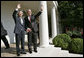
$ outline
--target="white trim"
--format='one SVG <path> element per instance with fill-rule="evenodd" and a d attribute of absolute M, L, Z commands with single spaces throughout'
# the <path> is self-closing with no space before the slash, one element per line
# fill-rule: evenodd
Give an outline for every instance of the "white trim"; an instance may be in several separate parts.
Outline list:
<path fill-rule="evenodd" d="M 58 3 L 57 1 L 53 1 L 53 3 L 56 9 L 57 9 Z"/>

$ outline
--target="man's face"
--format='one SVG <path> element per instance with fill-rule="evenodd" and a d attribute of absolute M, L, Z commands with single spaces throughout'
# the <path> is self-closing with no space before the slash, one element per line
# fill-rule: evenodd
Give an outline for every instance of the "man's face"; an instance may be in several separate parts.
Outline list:
<path fill-rule="evenodd" d="M 28 15 L 30 16 L 32 13 L 30 8 L 27 12 Z"/>
<path fill-rule="evenodd" d="M 18 14 L 20 18 L 21 17 L 23 16 L 23 12 L 21 11 L 20 10 Z"/>

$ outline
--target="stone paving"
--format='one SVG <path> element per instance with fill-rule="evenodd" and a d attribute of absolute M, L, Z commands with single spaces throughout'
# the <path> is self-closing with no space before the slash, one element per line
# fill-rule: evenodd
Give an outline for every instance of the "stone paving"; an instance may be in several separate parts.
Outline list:
<path fill-rule="evenodd" d="M 55 47 L 52 45 L 51 45 L 48 47 L 44 48 L 38 47 L 38 53 L 33 52 L 32 54 L 29 54 L 27 44 L 25 44 L 25 47 L 27 54 L 22 54 L 18 57 L 83 57 L 83 55 L 81 54 L 76 54 L 70 53 L 66 50 L 61 50 L 61 48 L 59 47 Z M 1 57 L 17 57 L 16 52 L 16 47 L 15 49 L 16 45 L 14 44 L 10 44 L 11 48 L 5 50 L 3 45 L 3 47 L 1 47 Z"/>
<path fill-rule="evenodd" d="M 1 57 L 17 57 L 16 52 L 16 44 L 10 44 L 11 47 L 9 49 L 5 49 L 5 47 L 3 45 L 1 48 Z M 28 51 L 27 45 L 27 43 L 25 47 L 26 51 Z M 20 46 L 21 48 L 21 45 Z"/>

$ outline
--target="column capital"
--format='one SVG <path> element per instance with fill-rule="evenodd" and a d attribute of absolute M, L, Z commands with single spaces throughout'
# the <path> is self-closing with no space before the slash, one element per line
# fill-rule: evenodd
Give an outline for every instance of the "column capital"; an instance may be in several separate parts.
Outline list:
<path fill-rule="evenodd" d="M 57 9 L 58 4 L 57 1 L 53 1 L 53 3 L 52 7 L 55 7 Z"/>

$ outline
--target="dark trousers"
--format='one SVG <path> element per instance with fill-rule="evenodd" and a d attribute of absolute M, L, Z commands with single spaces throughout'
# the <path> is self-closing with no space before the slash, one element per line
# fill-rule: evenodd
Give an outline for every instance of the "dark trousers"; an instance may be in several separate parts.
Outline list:
<path fill-rule="evenodd" d="M 24 38 L 25 34 L 24 31 L 20 31 L 22 32 L 20 34 L 16 34 L 16 49 L 17 53 L 21 53 L 19 52 L 21 51 L 25 51 L 24 48 Z M 21 43 L 21 50 L 20 49 L 19 44 L 20 46 L 20 41 Z"/>
<path fill-rule="evenodd" d="M 32 52 L 32 48 L 31 47 L 33 43 L 34 50 L 37 50 L 37 36 L 38 34 L 34 32 L 28 32 L 28 44 L 29 52 L 31 50 Z"/>
<path fill-rule="evenodd" d="M 1 36 L 1 38 L 4 43 L 7 49 L 9 46 L 9 45 L 8 41 L 5 36 Z"/>

